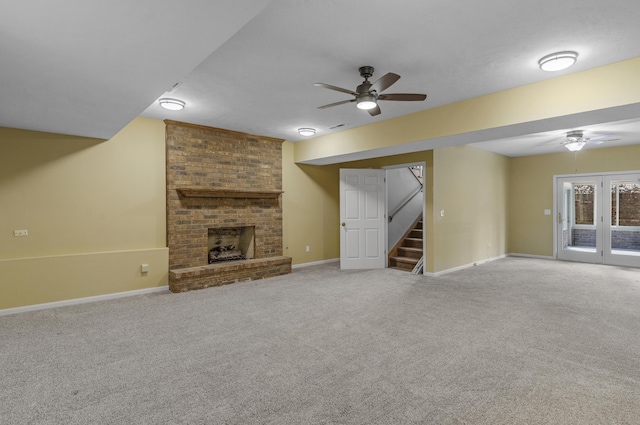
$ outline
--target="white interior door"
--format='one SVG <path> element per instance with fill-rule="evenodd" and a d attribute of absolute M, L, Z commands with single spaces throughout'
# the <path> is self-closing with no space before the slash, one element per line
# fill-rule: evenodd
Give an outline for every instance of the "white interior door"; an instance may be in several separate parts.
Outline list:
<path fill-rule="evenodd" d="M 385 194 L 385 170 L 369 169 L 340 169 L 340 263 L 342 269 L 356 269 L 385 268 L 386 263 L 385 210 L 386 205 Z"/>

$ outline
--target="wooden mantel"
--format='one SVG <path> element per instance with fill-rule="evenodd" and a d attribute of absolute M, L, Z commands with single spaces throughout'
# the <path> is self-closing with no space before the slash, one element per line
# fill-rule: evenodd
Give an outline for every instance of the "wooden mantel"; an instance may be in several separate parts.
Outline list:
<path fill-rule="evenodd" d="M 199 187 L 183 187 L 175 189 L 183 196 L 188 197 L 211 198 L 228 198 L 273 199 L 277 198 L 284 192 L 279 190 L 265 191 L 237 190 L 233 189 L 218 189 Z"/>

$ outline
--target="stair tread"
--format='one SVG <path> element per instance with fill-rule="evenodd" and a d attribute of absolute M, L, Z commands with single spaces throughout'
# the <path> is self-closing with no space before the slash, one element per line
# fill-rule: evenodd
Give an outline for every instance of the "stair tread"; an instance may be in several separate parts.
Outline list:
<path fill-rule="evenodd" d="M 412 271 L 412 269 L 402 268 L 403 267 L 390 266 L 389 269 L 400 270 L 398 271 L 408 272 Z"/>
<path fill-rule="evenodd" d="M 420 259 L 410 257 L 398 256 L 394 256 L 390 258 L 396 261 L 407 263 L 417 264 L 419 260 Z"/>
<path fill-rule="evenodd" d="M 398 249 L 399 250 L 411 251 L 416 252 L 421 252 L 423 251 L 422 248 L 415 247 L 399 246 Z"/>

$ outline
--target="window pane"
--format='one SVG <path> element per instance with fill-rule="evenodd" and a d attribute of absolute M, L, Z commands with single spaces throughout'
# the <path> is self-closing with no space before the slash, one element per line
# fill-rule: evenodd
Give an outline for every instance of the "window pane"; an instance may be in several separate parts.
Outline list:
<path fill-rule="evenodd" d="M 611 186 L 611 225 L 614 226 L 618 226 L 618 219 L 617 215 L 618 211 L 617 204 L 618 206 L 618 191 L 617 193 L 618 184 L 616 183 L 612 183 Z"/>
<path fill-rule="evenodd" d="M 583 184 L 579 185 L 574 185 L 575 203 L 575 224 L 590 225 L 594 225 L 594 203 L 595 189 L 594 185 L 586 185 Z"/>
<path fill-rule="evenodd" d="M 612 224 L 615 226 L 617 218 L 617 226 L 612 228 L 611 237 L 611 247 L 613 252 L 617 254 L 626 254 L 640 251 L 640 230 L 636 230 L 640 225 L 640 186 L 637 181 L 625 181 L 620 180 L 612 182 Z"/>
<path fill-rule="evenodd" d="M 619 226 L 640 226 L 640 187 L 637 183 L 627 182 L 619 182 L 617 183 L 619 194 L 619 209 L 618 214 Z"/>

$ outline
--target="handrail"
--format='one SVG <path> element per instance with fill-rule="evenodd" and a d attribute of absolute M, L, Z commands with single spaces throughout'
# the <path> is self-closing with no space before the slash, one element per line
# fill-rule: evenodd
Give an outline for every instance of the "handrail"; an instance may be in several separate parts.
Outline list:
<path fill-rule="evenodd" d="M 391 213 L 389 215 L 389 222 L 392 222 L 394 216 L 416 196 L 423 191 L 423 187 L 422 185 L 410 196 L 398 207 Z"/>
<path fill-rule="evenodd" d="M 413 171 L 411 167 L 408 167 L 409 171 L 411 171 L 411 172 L 416 179 L 422 188 L 423 184 L 421 180 L 420 182 L 420 179 Z"/>

